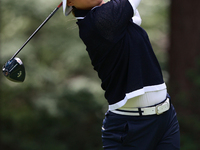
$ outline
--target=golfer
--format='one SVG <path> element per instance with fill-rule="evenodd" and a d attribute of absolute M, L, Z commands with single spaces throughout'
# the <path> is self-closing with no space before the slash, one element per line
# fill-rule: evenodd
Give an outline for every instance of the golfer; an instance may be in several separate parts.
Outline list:
<path fill-rule="evenodd" d="M 141 21 L 140 15 L 137 8 L 140 3 L 140 0 L 112 0 L 108 2 L 104 2 L 103 0 L 67 0 L 66 15 L 67 15 L 72 11 L 77 20 L 77 24 L 79 28 L 79 35 L 85 45 L 93 66 L 102 82 L 101 86 L 105 93 L 105 97 L 108 102 L 109 107 L 104 119 L 102 129 L 102 136 L 103 148 L 106 150 L 179 150 L 180 148 L 179 125 L 176 116 L 175 110 L 171 102 L 171 98 L 167 92 L 167 88 L 162 75 L 161 69 L 154 53 L 147 34 L 144 29 L 140 27 Z"/>

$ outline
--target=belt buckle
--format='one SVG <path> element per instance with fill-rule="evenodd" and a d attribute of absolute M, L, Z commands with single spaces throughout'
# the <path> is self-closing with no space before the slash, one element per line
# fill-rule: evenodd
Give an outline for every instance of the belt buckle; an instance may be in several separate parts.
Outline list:
<path fill-rule="evenodd" d="M 168 98 L 164 103 L 160 104 L 155 107 L 156 113 L 158 115 L 162 114 L 163 113 L 169 109 L 169 103 Z"/>

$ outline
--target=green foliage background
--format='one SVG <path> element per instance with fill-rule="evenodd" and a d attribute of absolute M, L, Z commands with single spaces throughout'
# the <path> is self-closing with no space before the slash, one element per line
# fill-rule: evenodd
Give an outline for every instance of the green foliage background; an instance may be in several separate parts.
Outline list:
<path fill-rule="evenodd" d="M 0 74 L 1 83 L 0 90 L 1 134 L 1 150 L 86 150 L 98 150 L 102 149 L 101 136 L 101 126 L 104 115 L 108 107 L 103 95 L 104 94 L 100 86 L 100 81 L 97 76 L 92 67 L 84 45 L 78 35 L 78 30 L 75 18 L 71 15 L 67 17 L 63 16 L 62 7 L 36 35 L 25 47 L 18 55 L 22 60 L 26 69 L 26 78 L 24 83 L 14 83 L 9 81 Z M 1 66 L 18 50 L 27 39 L 61 1 L 49 0 L 37 0 L 33 1 L 27 0 L 1 0 L 0 5 L 1 9 L 0 14 L 0 31 L 1 40 L 0 44 L 1 52 L 0 62 Z M 161 65 L 166 83 L 168 80 L 167 66 L 168 30 L 168 11 L 169 1 L 147 0 L 143 0 L 139 8 L 140 13 L 143 20 L 142 27 L 144 27 L 148 33 L 156 54 Z"/>

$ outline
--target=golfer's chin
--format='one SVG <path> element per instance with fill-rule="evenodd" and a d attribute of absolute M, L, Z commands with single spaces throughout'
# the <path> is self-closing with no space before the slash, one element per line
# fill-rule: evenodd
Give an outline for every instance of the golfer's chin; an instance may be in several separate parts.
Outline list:
<path fill-rule="evenodd" d="M 90 10 L 94 7 L 96 6 L 100 6 L 105 3 L 104 2 L 103 0 L 83 0 L 85 1 L 81 0 L 77 3 L 75 2 L 72 6 L 76 7 L 77 9 L 86 10 Z"/>

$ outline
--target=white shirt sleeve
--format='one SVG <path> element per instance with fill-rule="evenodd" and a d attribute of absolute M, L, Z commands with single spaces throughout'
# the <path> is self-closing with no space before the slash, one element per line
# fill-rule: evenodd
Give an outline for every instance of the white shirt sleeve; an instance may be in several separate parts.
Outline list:
<path fill-rule="evenodd" d="M 135 14 L 137 8 L 139 5 L 141 1 L 142 0 L 129 0 L 129 1 L 133 8 Z"/>
<path fill-rule="evenodd" d="M 138 25 L 140 26 L 142 22 L 142 20 L 139 13 L 138 9 L 136 9 L 134 16 L 132 18 L 133 22 Z"/>

